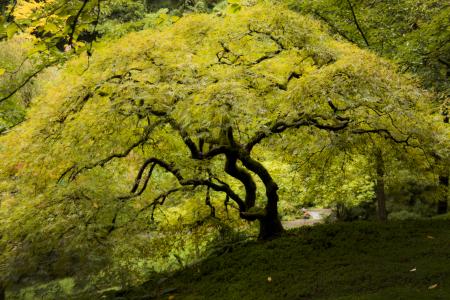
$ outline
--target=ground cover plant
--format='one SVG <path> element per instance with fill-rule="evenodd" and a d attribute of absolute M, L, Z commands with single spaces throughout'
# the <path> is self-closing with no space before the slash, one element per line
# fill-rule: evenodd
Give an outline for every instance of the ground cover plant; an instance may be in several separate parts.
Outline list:
<path fill-rule="evenodd" d="M 68 299 L 188 299 L 447 299 L 450 294 L 449 251 L 449 220 L 393 221 L 387 224 L 376 222 L 361 222 L 326 224 L 289 230 L 282 238 L 262 242 L 254 241 L 230 244 L 209 256 L 205 260 L 186 267 L 176 272 L 155 274 L 144 284 L 121 290 L 97 291 L 88 293 L 65 294 Z M 49 299 L 57 299 L 59 294 L 33 294 L 33 290 L 18 297 L 43 297 Z"/>
<path fill-rule="evenodd" d="M 132 299 L 145 295 L 155 296 L 162 291 L 167 290 L 165 298 L 172 294 L 175 299 L 448 299 L 450 295 L 450 272 L 448 266 L 450 262 L 449 221 L 431 221 L 427 220 L 394 222 L 387 224 L 364 222 L 329 224 L 290 230 L 282 238 L 265 242 L 253 242 L 236 246 L 220 256 L 213 256 L 198 264 L 187 268 L 175 274 L 158 286 L 158 278 L 137 289 L 120 292 L 116 299 L 121 297 Z M 113 300 L 114 295 L 107 295 Z"/>

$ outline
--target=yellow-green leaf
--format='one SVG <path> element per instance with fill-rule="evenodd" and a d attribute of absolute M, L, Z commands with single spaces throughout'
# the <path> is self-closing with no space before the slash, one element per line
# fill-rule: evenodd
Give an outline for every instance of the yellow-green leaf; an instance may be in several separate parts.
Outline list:
<path fill-rule="evenodd" d="M 57 32 L 59 29 L 55 24 L 51 23 L 47 23 L 44 27 L 44 30 L 47 32 Z"/>
<path fill-rule="evenodd" d="M 8 39 L 12 38 L 14 35 L 19 29 L 17 25 L 13 23 L 7 26 L 6 31 Z"/>
<path fill-rule="evenodd" d="M 241 10 L 241 5 L 240 5 L 236 3 L 232 3 L 228 8 L 228 12 L 231 13 L 236 13 Z"/>

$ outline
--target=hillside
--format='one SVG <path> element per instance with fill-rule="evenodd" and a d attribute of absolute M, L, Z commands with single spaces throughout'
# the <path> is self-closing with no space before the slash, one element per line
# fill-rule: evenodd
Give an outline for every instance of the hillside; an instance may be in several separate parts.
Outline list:
<path fill-rule="evenodd" d="M 186 269 L 166 279 L 157 279 L 133 290 L 118 292 L 115 297 L 103 295 L 108 298 L 119 299 L 340 299 L 450 299 L 450 225 L 448 221 L 413 221 L 384 224 L 374 223 L 346 223 L 306 227 L 288 231 L 284 237 L 272 241 L 262 242 L 252 242 L 229 249 L 224 254 L 210 258 L 198 265 Z M 157 281 L 162 283 L 158 288 Z"/>

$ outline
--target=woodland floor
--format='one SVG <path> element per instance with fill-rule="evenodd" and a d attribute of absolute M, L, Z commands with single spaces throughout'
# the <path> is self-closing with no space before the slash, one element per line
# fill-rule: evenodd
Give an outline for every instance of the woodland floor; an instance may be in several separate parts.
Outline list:
<path fill-rule="evenodd" d="M 391 222 L 387 224 L 360 222 L 309 226 L 288 230 L 284 236 L 273 241 L 261 242 L 250 242 L 229 248 L 221 254 L 207 259 L 198 265 L 192 266 L 164 278 L 156 278 L 139 287 L 111 295 L 103 295 L 103 299 L 206 299 L 210 300 L 233 299 L 245 300 L 250 299 L 334 299 L 338 300 L 363 299 L 375 300 L 402 299 L 408 300 L 417 299 L 450 299 L 450 221 L 438 220 Z"/>

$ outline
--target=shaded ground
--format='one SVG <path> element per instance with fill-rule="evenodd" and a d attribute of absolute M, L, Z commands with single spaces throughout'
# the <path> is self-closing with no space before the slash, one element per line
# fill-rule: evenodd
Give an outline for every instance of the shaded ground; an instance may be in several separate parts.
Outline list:
<path fill-rule="evenodd" d="M 368 299 L 372 300 L 403 299 L 450 299 L 450 221 L 421 221 L 399 222 L 384 224 L 362 222 L 309 226 L 288 231 L 284 237 L 269 242 L 253 242 L 235 247 L 223 255 L 209 258 L 202 263 L 188 268 L 163 280 L 156 278 L 140 287 L 110 295 L 104 295 L 106 299 L 228 299 L 274 299 Z"/>

